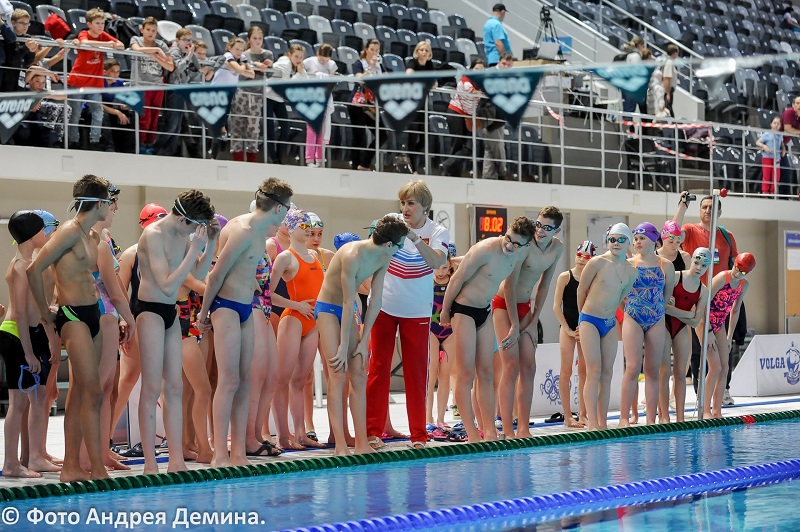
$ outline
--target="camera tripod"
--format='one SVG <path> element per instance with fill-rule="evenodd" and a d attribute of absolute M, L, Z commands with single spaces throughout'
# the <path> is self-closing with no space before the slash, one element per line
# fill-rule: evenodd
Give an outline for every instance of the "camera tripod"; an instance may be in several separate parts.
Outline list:
<path fill-rule="evenodd" d="M 537 57 L 538 55 L 538 50 L 540 50 L 543 37 L 544 37 L 546 42 L 549 38 L 553 42 L 558 45 L 556 56 L 557 60 L 561 61 L 565 60 L 562 50 L 560 41 L 558 40 L 557 31 L 549 9 L 547 6 L 542 6 L 540 13 L 540 25 L 534 40 L 534 47 L 537 51 Z"/>

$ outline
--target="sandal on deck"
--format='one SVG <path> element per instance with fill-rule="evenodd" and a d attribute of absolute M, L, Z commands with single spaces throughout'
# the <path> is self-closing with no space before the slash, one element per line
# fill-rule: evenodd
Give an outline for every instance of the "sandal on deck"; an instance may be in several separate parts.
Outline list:
<path fill-rule="evenodd" d="M 374 436 L 368 439 L 368 445 L 374 450 L 379 451 L 384 449 L 389 446 L 380 438 L 376 436 Z"/>

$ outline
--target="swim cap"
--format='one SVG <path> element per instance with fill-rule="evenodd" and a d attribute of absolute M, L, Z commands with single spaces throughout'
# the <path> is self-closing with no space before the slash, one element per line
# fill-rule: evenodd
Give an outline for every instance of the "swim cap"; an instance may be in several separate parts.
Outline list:
<path fill-rule="evenodd" d="M 734 267 L 740 271 L 744 273 L 750 273 L 754 269 L 756 264 L 756 260 L 754 256 L 749 252 L 745 252 L 738 255 L 734 262 Z"/>
<path fill-rule="evenodd" d="M 627 237 L 629 243 L 631 239 L 631 233 L 629 228 L 626 224 L 622 223 L 618 223 L 611 226 L 608 231 L 606 236 L 615 235 L 613 234 L 620 235 Z"/>
<path fill-rule="evenodd" d="M 596 247 L 593 242 L 589 240 L 585 240 L 578 246 L 576 252 L 579 253 L 588 254 L 591 256 L 596 256 Z"/>
<path fill-rule="evenodd" d="M 46 236 L 50 236 L 61 223 L 54 217 L 54 215 L 47 211 L 38 209 L 33 211 L 43 219 L 45 227 L 44 228 Z"/>
<path fill-rule="evenodd" d="M 712 260 L 712 254 L 709 248 L 704 247 L 696 248 L 692 256 L 692 259 L 697 259 L 704 263 L 707 267 L 711 264 Z"/>
<path fill-rule="evenodd" d="M 251 201 L 249 208 L 249 212 L 251 213 L 255 211 L 256 207 L 256 201 L 255 199 Z"/>
<path fill-rule="evenodd" d="M 214 217 L 219 223 L 220 227 L 220 230 L 225 227 L 225 226 L 228 222 L 227 218 L 220 214 L 215 214 Z"/>
<path fill-rule="evenodd" d="M 449 258 L 457 257 L 457 253 L 455 243 L 451 241 L 451 242 L 448 243 L 448 250 Z"/>
<path fill-rule="evenodd" d="M 149 203 L 141 210 L 140 214 L 139 225 L 144 228 L 159 219 L 167 215 L 167 212 L 165 208 L 159 204 L 155 203 Z"/>
<path fill-rule="evenodd" d="M 307 214 L 308 214 L 312 227 L 318 227 L 323 228 L 324 224 L 321 219 L 318 215 L 312 212 L 308 212 Z"/>
<path fill-rule="evenodd" d="M 643 222 L 638 225 L 633 231 L 633 235 L 644 235 L 653 242 L 657 241 L 659 237 L 659 233 L 656 227 L 652 223 L 648 222 Z"/>
<path fill-rule="evenodd" d="M 344 245 L 351 242 L 360 241 L 360 237 L 356 234 L 351 232 L 344 233 L 338 234 L 334 237 L 334 246 L 337 251 Z"/>
<path fill-rule="evenodd" d="M 310 227 L 310 219 L 306 211 L 299 209 L 292 209 L 287 212 L 284 222 L 289 233 L 293 232 L 301 226 L 301 224 L 305 224 Z"/>
<path fill-rule="evenodd" d="M 45 228 L 44 220 L 38 214 L 31 210 L 16 211 L 10 218 L 8 224 L 8 229 L 12 237 L 17 244 L 21 244 L 29 240 Z"/>
<path fill-rule="evenodd" d="M 109 198 L 119 195 L 121 191 L 117 186 L 112 183 L 112 182 L 108 181 L 108 186 Z"/>
<path fill-rule="evenodd" d="M 665 221 L 661 234 L 662 240 L 671 237 L 669 236 L 674 236 L 680 239 L 682 232 L 680 226 L 673 220 Z"/>

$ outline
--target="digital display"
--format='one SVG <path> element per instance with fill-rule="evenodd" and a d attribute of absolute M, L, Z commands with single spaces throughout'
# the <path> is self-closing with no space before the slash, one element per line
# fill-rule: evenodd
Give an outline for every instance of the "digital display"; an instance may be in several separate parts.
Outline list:
<path fill-rule="evenodd" d="M 480 241 L 487 238 L 504 235 L 507 229 L 507 208 L 501 207 L 475 206 L 476 237 L 476 241 Z"/>

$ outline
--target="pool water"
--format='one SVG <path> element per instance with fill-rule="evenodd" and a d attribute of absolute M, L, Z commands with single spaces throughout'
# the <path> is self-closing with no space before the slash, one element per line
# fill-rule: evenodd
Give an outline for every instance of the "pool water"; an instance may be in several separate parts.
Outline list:
<path fill-rule="evenodd" d="M 181 507 L 188 512 L 257 512 L 261 523 L 259 530 L 292 528 L 435 509 L 694 473 L 798 458 L 796 443 L 800 438 L 800 422 L 778 421 L 556 446 L 420 460 L 212 482 L 16 502 L 12 503 L 22 514 L 32 508 L 67 508 L 85 517 L 90 510 L 164 511 L 168 517 L 167 528 Z M 682 516 L 691 516 L 695 504 L 704 511 L 729 499 L 733 508 L 742 505 L 739 499 L 764 488 L 758 488 L 726 496 L 712 497 L 672 508 Z M 629 529 L 640 530 L 639 524 L 649 527 L 656 514 L 669 509 L 663 508 L 642 512 L 637 508 L 624 518 L 638 523 Z M 620 526 L 615 512 L 613 523 L 600 511 L 581 519 L 598 521 L 595 526 Z M 239 530 L 237 526 L 193 525 L 192 530 Z M 80 529 L 105 529 L 109 527 L 88 525 Z M 715 519 L 709 519 L 709 526 L 716 528 Z M 781 505 L 769 505 L 772 513 Z M 545 526 L 562 527 L 557 522 Z"/>

